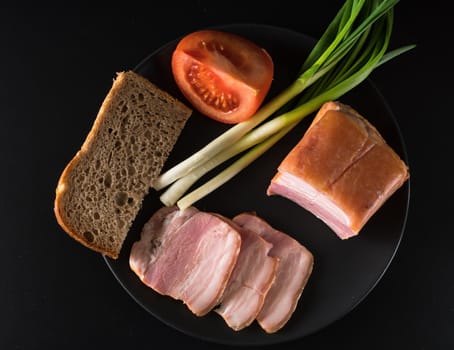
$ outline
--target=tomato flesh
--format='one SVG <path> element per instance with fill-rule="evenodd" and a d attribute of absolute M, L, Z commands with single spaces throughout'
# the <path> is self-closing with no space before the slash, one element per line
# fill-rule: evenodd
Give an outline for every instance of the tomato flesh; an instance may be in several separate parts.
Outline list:
<path fill-rule="evenodd" d="M 274 72 L 274 66 L 271 57 L 265 50 L 249 40 L 232 33 L 210 30 L 204 30 L 191 33 L 183 38 L 178 44 L 172 55 L 172 70 L 175 81 L 183 94 L 196 109 L 204 115 L 224 123 L 233 124 L 247 120 L 253 115 L 262 103 L 270 88 Z"/>
<path fill-rule="evenodd" d="M 187 78 L 190 85 L 191 85 L 194 92 L 203 102 L 215 109 L 217 109 L 224 113 L 228 113 L 238 108 L 239 104 L 239 98 L 235 91 L 230 91 L 224 86 L 221 78 L 217 76 L 214 72 L 203 65 L 192 64 L 187 73 Z"/>

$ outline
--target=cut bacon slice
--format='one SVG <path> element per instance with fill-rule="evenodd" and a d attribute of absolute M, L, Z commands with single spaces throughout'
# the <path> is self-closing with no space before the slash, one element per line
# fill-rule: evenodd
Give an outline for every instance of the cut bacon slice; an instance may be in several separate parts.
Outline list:
<path fill-rule="evenodd" d="M 144 283 L 159 293 L 183 301 L 192 312 L 198 316 L 204 315 L 214 308 L 219 303 L 238 258 L 241 242 L 240 234 L 228 223 L 215 215 L 204 212 L 198 211 L 193 208 L 180 211 L 175 209 L 163 208 L 155 213 L 150 219 L 150 224 L 144 226 L 140 241 L 133 247 L 130 257 L 130 266 Z"/>
<path fill-rule="evenodd" d="M 300 142 L 291 150 L 281 163 L 267 190 L 267 195 L 278 195 L 288 198 L 309 211 L 323 221 L 343 240 L 358 234 L 370 218 L 384 203 L 409 177 L 408 167 L 384 140 L 375 127 L 351 107 L 337 102 L 327 102 L 322 106 Z"/>
<path fill-rule="evenodd" d="M 257 318 L 258 324 L 268 333 L 273 333 L 279 330 L 288 322 L 297 306 L 298 302 L 312 272 L 314 259 L 312 253 L 292 237 L 282 232 L 275 229 L 262 219 L 253 213 L 243 213 L 234 217 L 233 221 L 248 230 L 255 232 L 273 245 L 269 254 L 279 259 L 278 268 L 274 282 L 266 296 L 264 304 Z"/>
<path fill-rule="evenodd" d="M 254 232 L 245 228 L 239 226 L 232 222 L 237 227 L 242 239 L 242 243 L 238 260 L 223 296 L 219 307 L 214 311 L 222 316 L 229 327 L 237 331 L 249 326 L 256 318 L 261 310 L 268 292 L 274 281 L 279 263 L 279 259 L 268 255 L 273 245 Z"/>
<path fill-rule="evenodd" d="M 183 211 L 178 210 L 176 206 L 171 207 L 162 207 L 147 221 L 142 229 L 140 240 L 135 242 L 132 246 L 129 261 L 130 267 L 138 276 L 142 281 L 151 262 L 152 264 L 160 251 L 158 248 L 162 245 L 164 240 L 168 240 L 174 232 L 175 233 L 180 226 L 198 211 L 195 207 L 190 207 Z"/>

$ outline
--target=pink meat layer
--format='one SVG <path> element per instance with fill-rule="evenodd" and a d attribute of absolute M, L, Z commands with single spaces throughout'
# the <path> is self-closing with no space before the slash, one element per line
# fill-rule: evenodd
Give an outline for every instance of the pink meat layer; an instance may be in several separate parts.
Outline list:
<path fill-rule="evenodd" d="M 222 316 L 231 329 L 240 330 L 248 326 L 255 320 L 262 308 L 265 298 L 275 279 L 279 261 L 278 257 L 272 257 L 268 255 L 273 245 L 253 231 L 240 227 L 235 224 L 238 228 L 242 241 L 239 257 L 219 307 L 215 311 Z"/>
<path fill-rule="evenodd" d="M 279 263 L 274 282 L 266 296 L 264 304 L 257 318 L 258 324 L 268 333 L 274 333 L 283 327 L 291 317 L 295 310 L 301 295 L 305 287 L 312 272 L 314 259 L 312 253 L 292 237 L 282 232 L 275 229 L 257 215 L 249 213 L 244 213 L 237 216 L 232 220 L 245 229 L 255 232 L 273 245 L 268 255 L 279 258 Z"/>
<path fill-rule="evenodd" d="M 192 212 L 178 211 L 168 212 L 169 208 L 165 208 L 152 215 L 150 225 L 144 227 L 141 239 L 132 250 L 130 257 L 130 265 L 145 284 L 161 294 L 183 301 L 193 313 L 199 316 L 205 315 L 219 303 L 237 260 L 240 249 L 241 239 L 239 233 L 223 220 L 215 215 L 190 209 Z"/>

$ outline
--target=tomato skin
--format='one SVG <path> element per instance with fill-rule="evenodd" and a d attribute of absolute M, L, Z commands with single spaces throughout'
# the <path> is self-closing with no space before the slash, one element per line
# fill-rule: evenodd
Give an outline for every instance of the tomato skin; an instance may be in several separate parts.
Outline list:
<path fill-rule="evenodd" d="M 268 52 L 248 39 L 232 33 L 214 30 L 200 30 L 184 36 L 177 45 L 172 55 L 172 71 L 175 81 L 183 94 L 196 110 L 204 115 L 217 121 L 228 124 L 235 124 L 249 119 L 257 110 L 264 100 L 271 86 L 274 74 L 274 63 Z"/>

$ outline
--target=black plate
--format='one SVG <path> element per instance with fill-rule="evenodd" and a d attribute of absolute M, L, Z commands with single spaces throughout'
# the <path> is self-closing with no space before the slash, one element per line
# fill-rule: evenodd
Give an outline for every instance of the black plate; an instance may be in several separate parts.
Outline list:
<path fill-rule="evenodd" d="M 255 211 L 276 228 L 290 234 L 304 245 L 314 254 L 315 260 L 313 273 L 292 317 L 284 328 L 271 335 L 265 333 L 256 323 L 239 332 L 232 331 L 220 316 L 213 312 L 203 317 L 196 317 L 181 302 L 158 294 L 143 284 L 129 268 L 128 259 L 132 243 L 139 239 L 141 228 L 147 219 L 162 205 L 155 191 L 151 191 L 132 227 L 119 258 L 115 260 L 106 257 L 105 261 L 122 286 L 144 309 L 166 324 L 188 335 L 213 342 L 235 345 L 257 345 L 272 344 L 296 339 L 317 331 L 344 316 L 363 300 L 379 281 L 389 265 L 399 245 L 406 222 L 409 199 L 409 180 L 394 194 L 370 220 L 357 237 L 342 241 L 323 223 L 308 212 L 290 201 L 277 196 L 267 198 L 265 191 L 280 162 L 301 137 L 312 119 L 311 114 L 269 151 L 232 180 L 196 204 L 199 209 L 213 211 L 231 217 L 244 211 Z M 290 30 L 262 25 L 231 25 L 216 28 L 241 34 L 265 48 L 272 55 L 275 65 L 275 78 L 269 96 L 274 95 L 293 81 L 300 66 L 315 42 L 312 38 Z M 366 116 L 377 128 L 385 139 L 408 164 L 404 143 L 396 119 L 382 96 L 369 79 L 338 100 L 350 105 Z M 166 164 L 167 168 L 199 149 L 226 128 L 194 112 L 191 117 Z M 178 38 L 153 53 L 139 64 L 135 70 L 169 92 L 185 101 L 175 84 L 170 70 L 170 57 Z"/>

